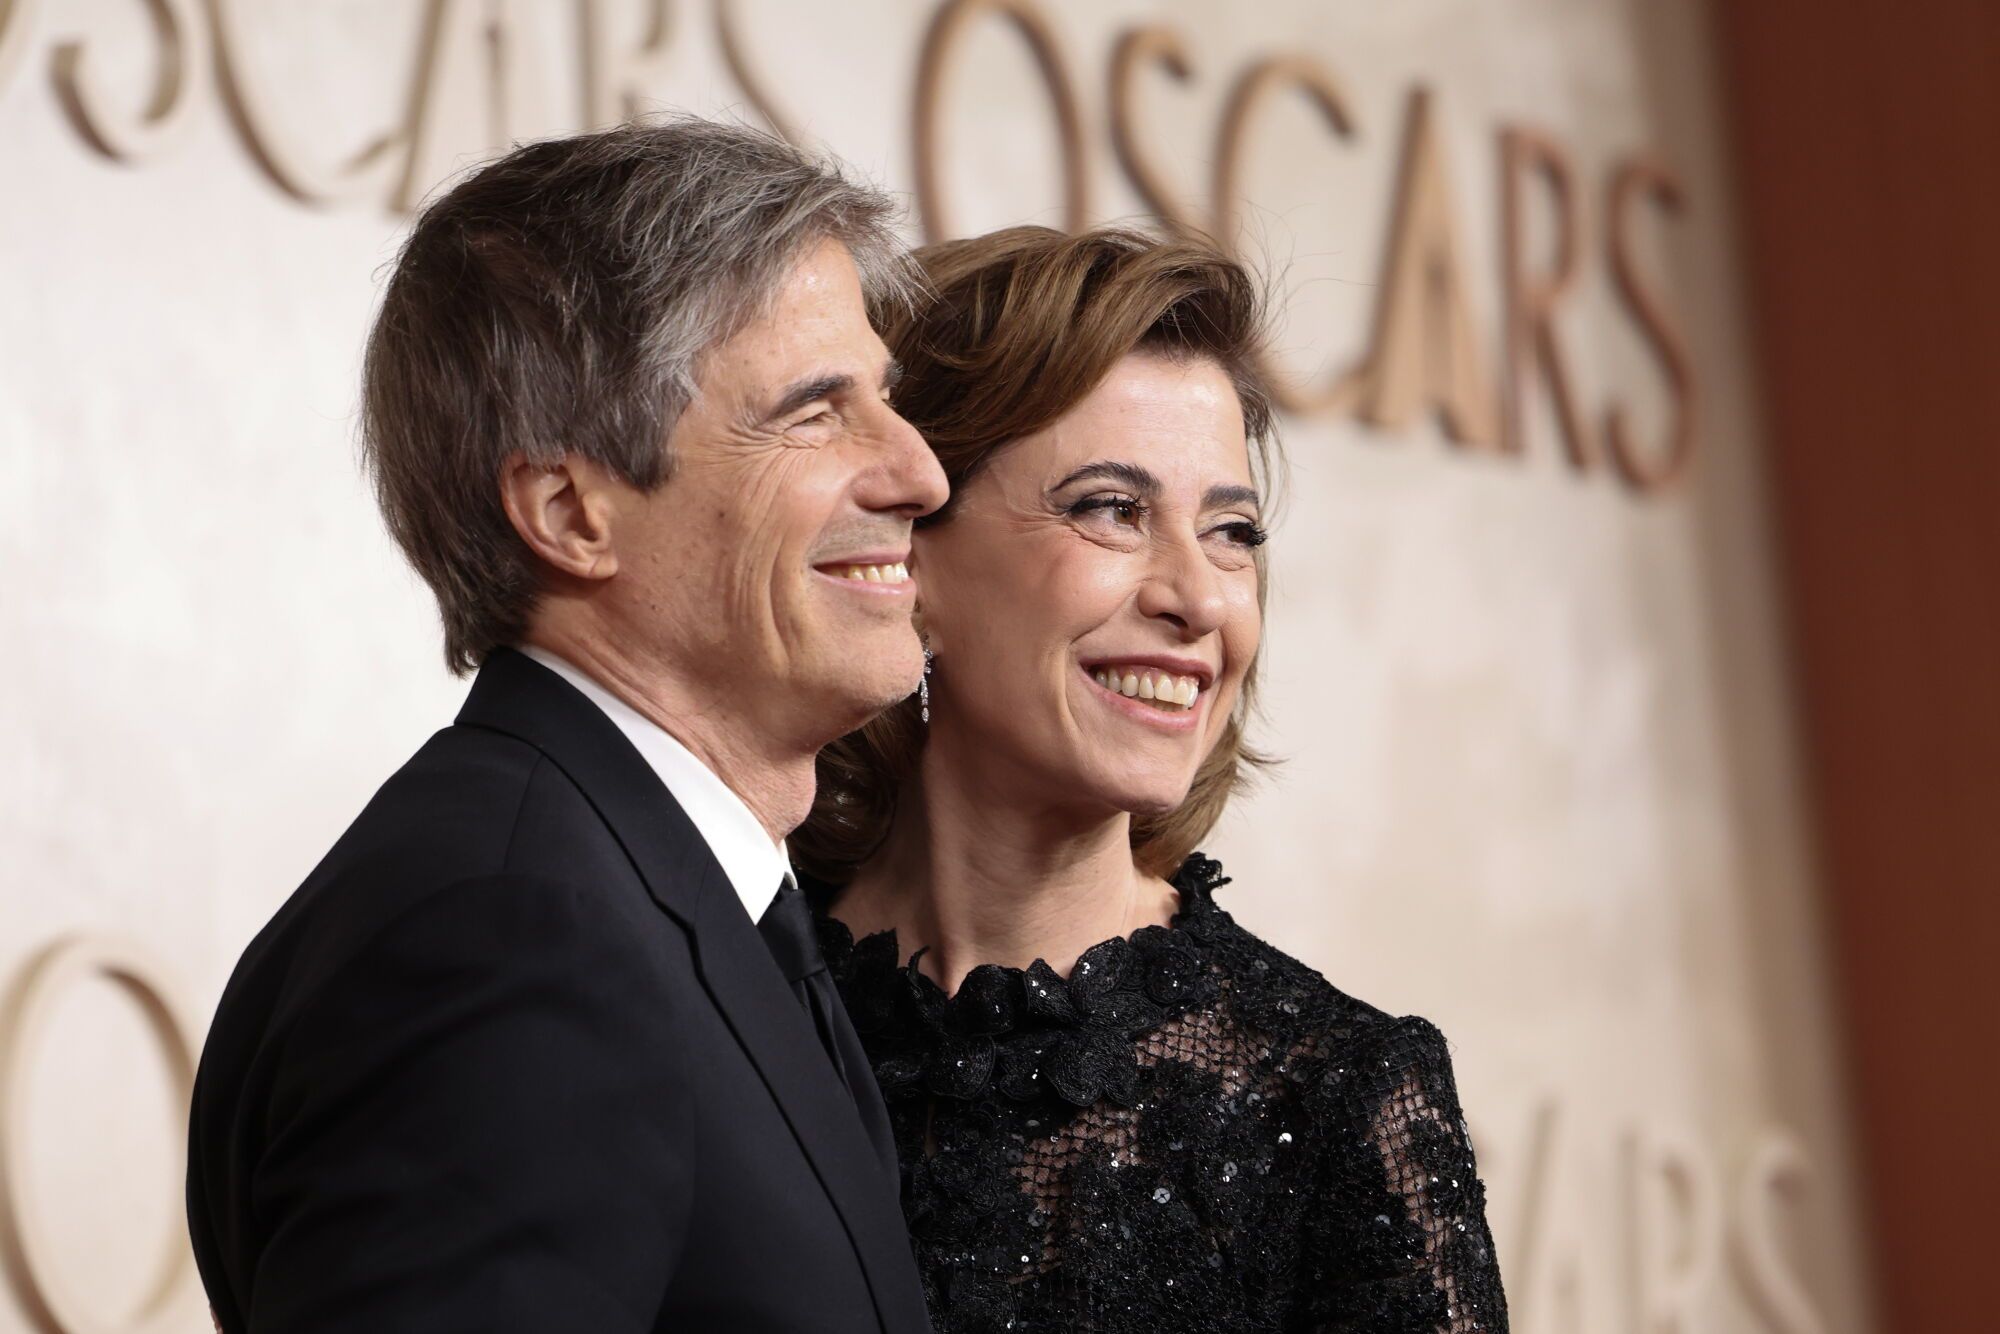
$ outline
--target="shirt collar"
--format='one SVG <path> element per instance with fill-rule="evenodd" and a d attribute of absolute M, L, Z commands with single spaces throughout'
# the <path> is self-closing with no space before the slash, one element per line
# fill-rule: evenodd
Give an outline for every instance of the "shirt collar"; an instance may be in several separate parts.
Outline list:
<path fill-rule="evenodd" d="M 536 646 L 521 646 L 520 652 L 562 677 L 601 710 L 633 744 L 689 818 L 724 871 L 751 920 L 757 922 L 772 903 L 782 883 L 793 880 L 784 842 L 774 842 L 743 800 L 710 769 L 673 736 L 568 661 Z"/>

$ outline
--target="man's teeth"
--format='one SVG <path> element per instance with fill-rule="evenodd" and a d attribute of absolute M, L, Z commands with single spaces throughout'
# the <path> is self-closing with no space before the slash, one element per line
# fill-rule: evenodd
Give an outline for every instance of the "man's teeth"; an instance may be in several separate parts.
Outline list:
<path fill-rule="evenodd" d="M 836 577 L 879 583 L 902 583 L 909 579 L 908 567 L 903 561 L 889 564 L 836 566 L 830 571 Z"/>
<path fill-rule="evenodd" d="M 1106 667 L 1098 667 L 1091 670 L 1092 678 L 1103 688 L 1126 696 L 1169 708 L 1191 709 L 1199 699 L 1200 685 L 1198 677 L 1177 676 L 1151 669 Z"/>

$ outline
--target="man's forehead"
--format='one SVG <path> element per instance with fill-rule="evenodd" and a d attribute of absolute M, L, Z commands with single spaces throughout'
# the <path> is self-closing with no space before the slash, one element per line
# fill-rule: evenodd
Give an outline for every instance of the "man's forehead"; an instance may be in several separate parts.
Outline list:
<path fill-rule="evenodd" d="M 730 366 L 717 368 L 750 394 L 771 397 L 808 382 L 827 382 L 830 388 L 847 387 L 831 383 L 840 380 L 873 389 L 887 383 L 893 376 L 893 360 L 885 344 L 864 322 L 862 331 L 852 336 L 832 338 L 799 337 L 796 332 L 773 332 L 770 337 L 744 339 L 726 359 Z"/>
<path fill-rule="evenodd" d="M 860 312 L 865 322 L 865 300 L 859 271 L 848 248 L 838 240 L 821 240 L 799 254 L 774 289 L 773 313 L 788 306 L 806 306 L 819 310 L 847 312 L 851 310 Z"/>
<path fill-rule="evenodd" d="M 858 282 L 847 285 L 827 284 L 809 290 L 788 289 L 766 310 L 759 313 L 712 350 L 704 379 L 729 382 L 752 393 L 767 392 L 809 376 L 843 375 L 874 385 L 890 359 L 887 347 L 869 321 Z"/>

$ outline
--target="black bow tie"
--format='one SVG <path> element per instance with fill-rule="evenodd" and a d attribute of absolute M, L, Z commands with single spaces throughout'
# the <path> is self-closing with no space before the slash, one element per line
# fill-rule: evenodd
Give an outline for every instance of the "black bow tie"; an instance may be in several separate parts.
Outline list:
<path fill-rule="evenodd" d="M 757 925 L 773 957 L 811 1019 L 835 1071 L 853 1099 L 871 1141 L 894 1180 L 897 1170 L 893 1134 L 864 1050 L 840 1000 L 823 955 L 813 914 L 803 891 L 788 877 Z"/>

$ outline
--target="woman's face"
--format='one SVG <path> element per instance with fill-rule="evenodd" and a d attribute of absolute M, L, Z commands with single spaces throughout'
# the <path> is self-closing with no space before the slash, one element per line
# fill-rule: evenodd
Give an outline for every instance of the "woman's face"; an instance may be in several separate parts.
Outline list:
<path fill-rule="evenodd" d="M 937 656 L 932 683 L 932 745 L 962 751 L 975 762 L 982 798 L 1149 814 L 1177 807 L 1227 721 L 1259 643 L 1261 627 L 1254 549 L 1262 538 L 1240 403 L 1226 373 L 1212 361 L 1128 355 L 1093 393 L 1052 426 L 1005 446 L 959 493 L 950 518 L 915 535 L 923 625 Z"/>

